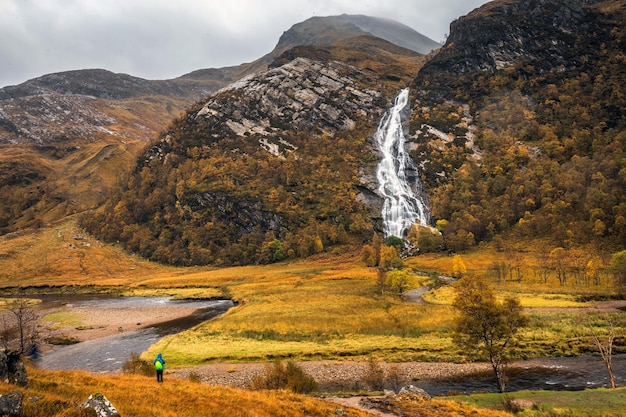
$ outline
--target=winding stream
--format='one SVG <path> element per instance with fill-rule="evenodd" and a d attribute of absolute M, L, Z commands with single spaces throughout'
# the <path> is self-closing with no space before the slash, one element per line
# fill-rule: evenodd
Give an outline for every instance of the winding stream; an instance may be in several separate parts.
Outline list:
<path fill-rule="evenodd" d="M 524 390 L 550 390 L 571 391 L 605 387 L 609 389 L 610 383 L 606 369 L 601 358 L 593 356 L 544 358 L 513 362 L 505 371 L 508 381 L 505 391 L 510 392 Z M 432 395 L 447 395 L 459 393 L 466 394 L 485 392 L 497 392 L 494 376 L 492 370 L 469 375 L 441 380 L 427 379 L 414 383 Z M 616 383 L 620 387 L 626 385 L 626 354 L 614 356 L 612 362 Z"/>
<path fill-rule="evenodd" d="M 197 308 L 192 315 L 156 324 L 142 329 L 125 332 L 98 339 L 85 341 L 70 346 L 60 346 L 51 351 L 44 353 L 38 361 L 38 366 L 46 369 L 61 370 L 77 369 L 89 371 L 95 373 L 106 373 L 119 372 L 126 361 L 135 353 L 139 354 L 163 337 L 183 331 L 223 313 L 233 306 L 233 302 L 229 300 L 194 301 L 182 300 L 175 300 L 164 297 L 129 297 L 111 298 L 84 298 L 72 299 L 72 305 L 76 307 L 84 307 L 93 309 L 102 308 L 125 308 L 157 305 L 174 308 L 178 306 L 192 307 Z M 55 298 L 42 301 L 50 306 L 61 305 L 68 302 L 66 298 L 59 300 Z"/>

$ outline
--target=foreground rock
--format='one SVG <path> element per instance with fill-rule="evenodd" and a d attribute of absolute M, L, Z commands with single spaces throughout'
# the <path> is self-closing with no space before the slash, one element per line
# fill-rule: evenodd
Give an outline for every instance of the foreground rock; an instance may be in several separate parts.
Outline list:
<path fill-rule="evenodd" d="M 17 417 L 21 416 L 23 395 L 20 391 L 15 391 L 5 395 L 0 395 L 0 417 Z"/>
<path fill-rule="evenodd" d="M 28 387 L 28 379 L 25 367 L 19 354 L 15 352 L 0 350 L 0 380 L 23 387 Z"/>
<path fill-rule="evenodd" d="M 117 410 L 107 398 L 103 394 L 97 393 L 89 396 L 86 402 L 82 404 L 79 408 L 84 409 L 88 408 L 94 410 L 97 417 L 121 417 Z"/>

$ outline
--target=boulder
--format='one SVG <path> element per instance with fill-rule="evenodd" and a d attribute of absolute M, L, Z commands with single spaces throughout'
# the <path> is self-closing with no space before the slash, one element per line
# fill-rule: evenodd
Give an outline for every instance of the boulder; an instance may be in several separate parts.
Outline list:
<path fill-rule="evenodd" d="M 88 408 L 94 410 L 97 417 L 121 417 L 117 410 L 107 398 L 103 394 L 99 393 L 94 394 L 90 395 L 86 402 L 85 402 L 78 407 L 84 410 Z"/>
<path fill-rule="evenodd" d="M 25 367 L 22 361 L 21 356 L 19 353 L 11 351 L 0 350 L 0 380 L 9 383 L 24 387 L 28 387 L 28 379 Z"/>
<path fill-rule="evenodd" d="M 20 417 L 22 412 L 22 405 L 23 395 L 20 391 L 15 391 L 5 395 L 0 395 L 0 417 Z"/>
<path fill-rule="evenodd" d="M 431 396 L 424 390 L 420 388 L 413 385 L 408 385 L 400 389 L 398 396 L 399 395 L 411 395 L 420 397 L 424 399 L 431 399 Z"/>

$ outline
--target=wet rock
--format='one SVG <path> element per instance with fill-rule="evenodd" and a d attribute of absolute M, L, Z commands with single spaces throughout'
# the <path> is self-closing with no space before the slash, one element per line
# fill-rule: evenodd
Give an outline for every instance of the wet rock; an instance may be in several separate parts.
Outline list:
<path fill-rule="evenodd" d="M 20 391 L 15 391 L 5 395 L 0 395 L 0 417 L 17 417 L 21 416 L 23 395 Z"/>
<path fill-rule="evenodd" d="M 121 417 L 117 410 L 112 404 L 104 395 L 100 393 L 96 393 L 89 396 L 86 402 L 82 404 L 79 408 L 84 409 L 88 408 L 94 410 L 98 417 Z"/>

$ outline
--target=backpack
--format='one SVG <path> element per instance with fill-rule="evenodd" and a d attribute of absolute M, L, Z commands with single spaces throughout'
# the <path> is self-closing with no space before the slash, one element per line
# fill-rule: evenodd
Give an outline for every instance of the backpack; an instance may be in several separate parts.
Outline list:
<path fill-rule="evenodd" d="M 163 363 L 161 361 L 157 360 L 155 363 L 155 369 L 158 370 L 163 370 Z"/>

